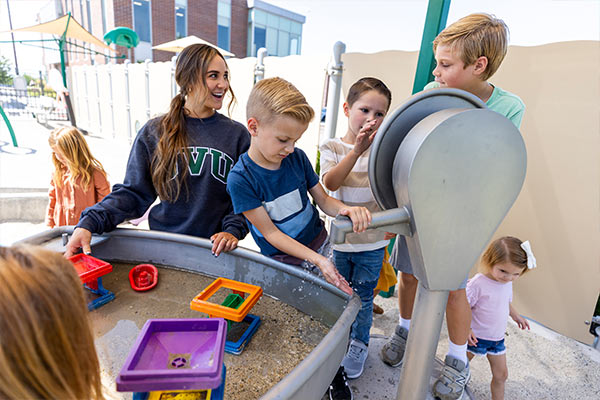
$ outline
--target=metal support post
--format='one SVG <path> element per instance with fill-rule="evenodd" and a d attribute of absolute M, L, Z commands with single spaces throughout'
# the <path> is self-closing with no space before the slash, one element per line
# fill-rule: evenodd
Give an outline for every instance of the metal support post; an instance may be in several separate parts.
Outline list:
<path fill-rule="evenodd" d="M 426 399 L 432 369 L 449 292 L 444 290 L 436 291 L 427 289 L 419 283 L 417 290 L 413 312 L 419 318 L 413 318 L 409 332 L 403 363 L 405 366 L 402 370 L 396 399 Z"/>
<path fill-rule="evenodd" d="M 334 48 L 333 61 L 328 65 L 329 85 L 327 100 L 325 123 L 325 137 L 334 138 L 336 133 L 337 118 L 338 112 L 341 89 L 343 66 L 341 59 L 342 54 L 344 53 L 346 48 L 345 44 L 339 41 L 334 44 Z"/>
<path fill-rule="evenodd" d="M 263 47 L 262 47 L 258 50 L 257 55 L 257 61 L 254 72 L 254 83 L 255 83 L 263 79 L 264 79 L 265 73 L 264 59 L 267 55 L 267 49 Z"/>

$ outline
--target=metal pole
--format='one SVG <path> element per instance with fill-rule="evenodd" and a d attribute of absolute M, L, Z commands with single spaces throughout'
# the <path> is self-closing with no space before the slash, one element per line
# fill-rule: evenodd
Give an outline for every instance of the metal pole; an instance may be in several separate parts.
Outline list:
<path fill-rule="evenodd" d="M 339 41 L 334 44 L 334 57 L 328 68 L 329 82 L 329 88 L 327 100 L 325 127 L 325 137 L 334 138 L 336 132 L 337 118 L 341 88 L 343 68 L 343 64 L 341 60 L 341 56 L 345 51 L 346 45 L 340 41 Z"/>
<path fill-rule="evenodd" d="M 17 57 L 16 49 L 14 39 L 14 35 L 12 32 L 13 28 L 12 24 L 11 13 L 9 4 L 9 0 L 6 0 L 7 6 L 7 10 L 9 22 L 9 27 L 10 25 L 12 44 L 15 62 L 15 72 L 18 77 L 19 75 L 19 71 Z"/>
<path fill-rule="evenodd" d="M 419 283 L 417 290 L 413 312 L 419 318 L 413 318 L 409 332 L 396 400 L 405 400 L 409 399 L 418 400 L 426 398 L 429 387 L 433 364 L 449 292 L 445 291 L 435 291 L 427 289 Z"/>
<path fill-rule="evenodd" d="M 149 65 L 151 61 L 152 60 L 146 59 L 144 63 L 145 65 L 145 80 L 146 108 L 146 115 L 148 120 L 149 120 L 151 115 L 150 102 L 150 88 L 149 69 Z"/>
<path fill-rule="evenodd" d="M 263 47 L 262 47 L 258 50 L 257 55 L 257 61 L 254 72 L 254 83 L 255 83 L 263 79 L 264 79 L 265 73 L 264 59 L 267 55 L 267 49 Z"/>
<path fill-rule="evenodd" d="M 128 129 L 127 133 L 130 143 L 132 138 L 131 125 L 132 118 L 131 114 L 130 95 L 129 72 L 129 66 L 131 62 L 130 59 L 124 60 L 125 76 L 125 81 L 126 103 L 127 125 Z"/>

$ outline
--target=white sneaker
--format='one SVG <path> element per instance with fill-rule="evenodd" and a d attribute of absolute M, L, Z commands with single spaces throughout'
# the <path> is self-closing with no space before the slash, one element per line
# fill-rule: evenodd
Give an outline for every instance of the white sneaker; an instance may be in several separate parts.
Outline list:
<path fill-rule="evenodd" d="M 348 378 L 353 379 L 358 378 L 362 374 L 365 362 L 367 358 L 368 354 L 368 348 L 365 344 L 360 341 L 352 339 L 350 343 L 348 350 L 343 360 L 341 365 L 343 366 Z"/>

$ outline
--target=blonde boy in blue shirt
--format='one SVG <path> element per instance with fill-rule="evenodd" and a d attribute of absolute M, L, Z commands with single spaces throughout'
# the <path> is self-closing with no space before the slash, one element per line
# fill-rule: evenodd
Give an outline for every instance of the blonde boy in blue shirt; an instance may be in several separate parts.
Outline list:
<path fill-rule="evenodd" d="M 427 84 L 424 89 L 429 89 L 441 87 L 462 89 L 475 95 L 485 102 L 488 108 L 508 117 L 519 129 L 525 108 L 520 98 L 489 83 L 488 79 L 496 72 L 506 55 L 508 43 L 508 28 L 502 20 L 488 14 L 480 13 L 467 16 L 457 21 L 442 31 L 433 42 L 433 48 L 437 65 L 433 73 L 436 81 Z M 434 396 L 442 400 L 455 400 L 463 397 L 470 375 L 469 365 L 466 354 L 471 318 L 471 313 L 465 290 L 467 278 L 459 290 L 450 292 L 446 310 L 449 339 L 449 349 L 441 376 L 434 384 L 432 391 Z M 384 362 L 393 366 L 401 365 L 404 354 L 417 286 L 417 280 L 412 271 L 405 240 L 402 236 L 398 238 L 392 254 L 392 263 L 400 272 L 399 300 L 400 320 L 389 342 L 384 345 L 381 355 Z"/>

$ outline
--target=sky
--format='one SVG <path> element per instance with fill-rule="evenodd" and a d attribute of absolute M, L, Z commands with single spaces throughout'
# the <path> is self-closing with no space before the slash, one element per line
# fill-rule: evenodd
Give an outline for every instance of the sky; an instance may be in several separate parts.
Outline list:
<path fill-rule="evenodd" d="M 306 17 L 302 35 L 302 55 L 330 54 L 336 41 L 343 41 L 346 45 L 346 52 L 373 53 L 388 50 L 419 50 L 428 1 L 424 0 L 263 0 L 269 3 L 298 13 Z M 510 45 L 530 46 L 561 41 L 580 40 L 600 40 L 600 0 L 452 0 L 447 24 L 473 12 L 485 12 L 494 14 L 506 22 L 511 32 Z M 10 0 L 13 29 L 37 24 L 36 15 L 40 11 L 43 23 L 50 19 L 43 16 L 52 11 L 54 0 Z M 41 66 L 42 50 L 29 46 L 17 45 L 17 54 L 20 71 L 36 76 Z M 0 31 L 9 30 L 6 0 L 0 0 Z M 0 43 L 0 53 L 14 64 L 12 45 Z M 57 52 L 45 51 L 46 62 L 58 62 Z M 38 39 L 42 35 L 19 33 L 17 39 Z M 10 40 L 10 34 L 0 34 L 0 41 Z"/>

